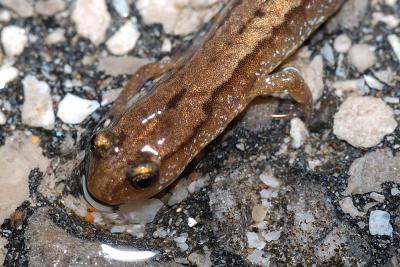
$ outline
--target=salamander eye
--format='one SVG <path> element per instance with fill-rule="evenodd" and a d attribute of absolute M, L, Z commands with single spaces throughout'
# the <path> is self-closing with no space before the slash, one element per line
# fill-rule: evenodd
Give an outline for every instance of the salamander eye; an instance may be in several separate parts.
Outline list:
<path fill-rule="evenodd" d="M 156 180 L 159 174 L 159 167 L 157 163 L 153 161 L 149 160 L 140 160 L 129 165 L 128 170 L 127 177 L 130 184 L 137 189 L 142 190 L 149 188 Z"/>
<path fill-rule="evenodd" d="M 91 150 L 95 153 L 101 156 L 104 156 L 109 152 L 115 147 L 115 140 L 114 136 L 111 132 L 107 131 L 102 131 L 93 136 L 91 146 Z"/>

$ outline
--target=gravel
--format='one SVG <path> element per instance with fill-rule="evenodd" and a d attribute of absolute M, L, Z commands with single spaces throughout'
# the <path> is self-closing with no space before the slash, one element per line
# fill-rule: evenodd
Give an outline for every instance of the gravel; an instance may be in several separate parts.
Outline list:
<path fill-rule="evenodd" d="M 58 108 L 57 115 L 64 123 L 73 124 L 78 124 L 82 122 L 100 106 L 100 105 L 97 101 L 84 99 L 75 95 L 68 93 L 60 102 Z"/>
<path fill-rule="evenodd" d="M 388 212 L 380 210 L 375 210 L 370 213 L 369 218 L 369 231 L 371 235 L 384 235 L 392 237 L 393 233 L 393 228 L 390 223 L 390 215 Z"/>
<path fill-rule="evenodd" d="M 365 71 L 371 67 L 376 64 L 377 60 L 374 50 L 372 47 L 366 44 L 357 44 L 353 46 L 352 46 L 348 53 L 348 59 L 350 64 L 354 65 L 357 69 L 361 73 Z"/>
<path fill-rule="evenodd" d="M 337 137 L 346 141 L 356 147 L 372 147 L 378 145 L 382 140 L 384 136 L 393 132 L 396 128 L 398 124 L 394 117 L 393 110 L 380 99 L 369 96 L 358 97 L 350 97 L 340 106 L 339 111 L 335 114 L 333 130 Z"/>
<path fill-rule="evenodd" d="M 1 32 L 1 40 L 4 50 L 6 54 L 7 55 L 11 57 L 20 55 L 23 51 L 28 42 L 28 37 L 26 32 L 25 29 L 14 25 L 10 25 L 3 28 Z"/>

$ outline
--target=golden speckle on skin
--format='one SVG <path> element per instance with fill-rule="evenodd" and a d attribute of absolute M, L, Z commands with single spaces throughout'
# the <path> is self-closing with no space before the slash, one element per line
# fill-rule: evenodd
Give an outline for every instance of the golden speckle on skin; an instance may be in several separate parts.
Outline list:
<path fill-rule="evenodd" d="M 114 120 L 105 129 L 118 139 L 119 153 L 110 153 L 105 157 L 90 156 L 87 181 L 89 191 L 96 198 L 109 204 L 119 204 L 151 197 L 170 185 L 181 173 L 193 158 L 209 143 L 224 130 L 229 123 L 258 95 L 277 91 L 272 87 L 283 88 L 285 83 L 302 82 L 294 76 L 269 79 L 269 75 L 308 38 L 315 29 L 338 9 L 345 0 L 234 0 L 229 2 L 212 29 L 197 50 L 179 59 L 159 64 L 153 63 L 141 68 L 124 89 L 112 108 Z M 159 178 L 146 189 L 138 190 L 131 186 L 126 178 L 128 165 L 156 155 L 159 163 Z M 154 79 L 166 73 L 170 75 L 170 79 L 160 79 L 149 94 L 139 99 L 133 106 L 128 105 L 135 99 L 131 97 L 148 79 Z M 309 92 L 301 92 L 305 87 L 304 83 L 299 89 L 294 88 L 290 93 L 301 103 L 310 103 Z M 102 147 L 110 144 L 101 138 L 97 141 Z"/>

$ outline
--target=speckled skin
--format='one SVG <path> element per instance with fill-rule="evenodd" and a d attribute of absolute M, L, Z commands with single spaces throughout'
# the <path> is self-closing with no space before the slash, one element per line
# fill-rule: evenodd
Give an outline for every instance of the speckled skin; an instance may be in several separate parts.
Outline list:
<path fill-rule="evenodd" d="M 258 95 L 271 93 L 288 89 L 295 100 L 309 106 L 312 100 L 309 90 L 297 72 L 291 69 L 269 75 L 308 38 L 310 34 L 338 9 L 345 0 L 234 0 L 229 3 L 215 23 L 214 27 L 198 49 L 182 60 L 162 65 L 154 64 L 141 70 L 130 82 L 113 108 L 116 114 L 115 118 L 106 129 L 116 140 L 113 150 L 102 157 L 95 153 L 96 147 L 92 148 L 89 157 L 87 180 L 87 187 L 91 195 L 103 203 L 116 205 L 154 196 L 174 181 L 196 155 L 202 149 L 225 129 L 228 124 Z M 143 158 L 150 158 L 159 164 L 159 176 L 151 186 L 143 190 L 136 189 L 127 180 L 127 166 Z M 141 99 L 134 105 L 129 108 L 128 96 L 148 78 L 160 75 L 165 72 L 169 75 L 157 82 L 151 92 Z"/>

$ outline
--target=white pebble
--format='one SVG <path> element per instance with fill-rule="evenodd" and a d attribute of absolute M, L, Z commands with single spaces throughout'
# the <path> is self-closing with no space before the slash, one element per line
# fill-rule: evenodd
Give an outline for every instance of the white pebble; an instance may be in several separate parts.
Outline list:
<path fill-rule="evenodd" d="M 377 62 L 377 58 L 376 56 L 373 48 L 366 44 L 355 44 L 349 51 L 348 55 L 349 63 L 350 63 L 356 67 L 358 71 L 362 73 L 371 67 Z"/>
<path fill-rule="evenodd" d="M 28 41 L 28 39 L 26 31 L 22 28 L 17 26 L 12 25 L 4 27 L 1 33 L 1 41 L 3 45 L 5 52 L 8 56 L 16 56 L 22 53 Z"/>
<path fill-rule="evenodd" d="M 109 90 L 103 93 L 101 102 L 101 106 L 105 106 L 115 101 L 118 97 L 122 90 L 122 88 L 118 88 L 120 89 L 115 89 Z"/>
<path fill-rule="evenodd" d="M 112 3 L 114 8 L 120 16 L 125 18 L 129 16 L 130 9 L 128 3 L 127 4 L 126 0 L 113 0 L 113 2 Z"/>
<path fill-rule="evenodd" d="M 114 225 L 110 230 L 111 233 L 124 233 L 122 232 L 126 231 L 126 226 L 122 225 Z"/>
<path fill-rule="evenodd" d="M 46 82 L 37 80 L 34 76 L 29 75 L 24 78 L 22 82 L 24 90 L 24 102 L 21 108 L 22 122 L 27 125 L 34 127 L 41 127 L 47 129 L 54 129 L 55 117 L 53 107 L 52 99 L 49 85 Z"/>
<path fill-rule="evenodd" d="M 6 123 L 7 119 L 6 115 L 2 112 L 0 110 L 0 125 L 4 125 Z"/>
<path fill-rule="evenodd" d="M 335 58 L 333 50 L 331 45 L 327 42 L 325 42 L 325 43 L 321 50 L 322 55 L 328 63 L 331 66 L 335 64 Z"/>
<path fill-rule="evenodd" d="M 392 188 L 391 189 L 391 195 L 395 196 L 400 194 L 400 190 L 396 187 Z"/>
<path fill-rule="evenodd" d="M 190 183 L 187 188 L 190 194 L 194 194 L 193 193 L 198 191 L 209 184 L 210 178 L 210 176 L 208 175 L 204 175 L 206 176 L 203 176 Z"/>
<path fill-rule="evenodd" d="M 108 12 L 105 0 L 77 0 L 73 11 L 71 16 L 73 21 L 76 25 L 77 31 L 80 35 L 88 39 L 96 45 L 98 45 L 105 40 L 106 32 L 110 22 L 110 15 Z"/>
<path fill-rule="evenodd" d="M 380 210 L 375 210 L 370 213 L 369 220 L 369 231 L 371 235 L 384 235 L 392 237 L 393 233 L 393 228 L 390 223 L 390 215 L 388 212 Z"/>
<path fill-rule="evenodd" d="M 263 236 L 267 242 L 271 242 L 274 241 L 279 240 L 279 239 L 281 235 L 281 231 L 277 230 L 279 231 L 271 231 L 264 234 L 263 235 Z"/>
<path fill-rule="evenodd" d="M 358 96 L 354 97 L 349 97 L 340 107 L 338 112 L 334 116 L 334 124 L 333 129 L 334 133 L 338 138 L 346 141 L 356 147 L 372 147 L 380 143 L 384 136 L 393 132 L 397 128 L 397 123 L 395 119 L 393 110 L 388 106 L 381 99 L 369 96 Z"/>
<path fill-rule="evenodd" d="M 290 123 L 291 126 L 290 131 L 290 135 L 292 139 L 292 144 L 291 144 L 294 149 L 297 149 L 304 145 L 305 142 L 309 136 L 309 134 L 308 130 L 306 126 L 302 120 L 298 118 L 293 118 Z"/>
<path fill-rule="evenodd" d="M 62 11 L 66 8 L 66 4 L 64 0 L 41 0 L 37 2 L 36 1 L 35 8 L 36 12 L 41 15 L 46 16 L 53 16 Z"/>
<path fill-rule="evenodd" d="M 130 21 L 127 21 L 106 43 L 108 50 L 112 53 L 116 55 L 124 55 L 129 52 L 129 51 L 135 47 L 136 43 L 140 36 L 140 32 L 138 30 L 136 25 Z"/>
<path fill-rule="evenodd" d="M 306 83 L 309 87 L 311 91 L 313 99 L 314 103 L 315 102 L 322 96 L 324 88 L 323 73 L 323 59 L 321 55 L 316 55 L 309 64 L 301 68 L 300 70 L 304 79 Z"/>
<path fill-rule="evenodd" d="M 268 257 L 264 257 L 264 252 L 256 249 L 252 253 L 248 255 L 246 259 L 251 263 L 257 266 L 270 266 L 269 258 Z"/>
<path fill-rule="evenodd" d="M 30 17 L 34 15 L 34 10 L 32 4 L 32 2 L 28 0 L 0 0 L 0 4 L 10 9 L 22 17 Z"/>
<path fill-rule="evenodd" d="M 366 82 L 369 87 L 373 89 L 382 90 L 384 86 L 382 83 L 370 75 L 364 75 L 365 82 Z"/>
<path fill-rule="evenodd" d="M 268 173 L 265 172 L 260 175 L 260 180 L 266 185 L 272 188 L 279 188 L 281 184 L 280 180 L 273 176 L 273 174 L 268 172 Z"/>
<path fill-rule="evenodd" d="M 339 201 L 339 205 L 343 212 L 350 215 L 352 218 L 361 217 L 362 217 L 366 214 L 364 213 L 359 211 L 354 205 L 351 197 L 345 197 L 345 198 Z"/>
<path fill-rule="evenodd" d="M 334 48 L 336 52 L 340 53 L 344 53 L 348 52 L 351 47 L 352 43 L 351 39 L 345 34 L 340 34 L 334 41 Z"/>
<path fill-rule="evenodd" d="M 252 214 L 251 212 L 252 218 L 255 222 L 261 222 L 265 219 L 267 211 L 262 205 L 256 204 L 252 209 Z"/>
<path fill-rule="evenodd" d="M 181 179 L 177 185 L 172 189 L 172 194 L 168 201 L 168 205 L 171 206 L 172 206 L 181 202 L 186 199 L 189 195 L 189 193 L 187 187 L 187 183 L 186 179 Z"/>
<path fill-rule="evenodd" d="M 249 248 L 263 249 L 264 248 L 266 244 L 262 239 L 262 237 L 258 234 L 254 232 L 248 232 L 246 233 L 248 245 Z"/>
<path fill-rule="evenodd" d="M 82 122 L 101 105 L 97 101 L 84 99 L 69 93 L 62 99 L 63 100 L 59 103 L 57 115 L 64 123 L 74 124 L 78 124 Z"/>
<path fill-rule="evenodd" d="M 130 223 L 151 223 L 154 219 L 159 210 L 165 205 L 158 199 L 144 199 L 146 200 L 137 201 L 119 206 L 119 210 L 118 212 L 120 216 L 124 218 Z"/>
<path fill-rule="evenodd" d="M 65 37 L 65 29 L 61 28 L 57 28 L 48 35 L 45 40 L 45 43 L 49 45 L 53 45 L 64 41 L 66 40 Z"/>
<path fill-rule="evenodd" d="M 399 62 L 400 60 L 400 39 L 394 34 L 388 36 L 388 40 L 398 60 Z"/>
<path fill-rule="evenodd" d="M 18 77 L 19 71 L 15 67 L 9 66 L 4 66 L 0 68 L 0 90 L 4 88 L 8 83 L 14 80 Z"/>
<path fill-rule="evenodd" d="M 190 217 L 188 219 L 188 226 L 191 227 L 195 227 L 193 226 L 197 225 L 198 222 L 194 219 L 195 218 Z"/>

